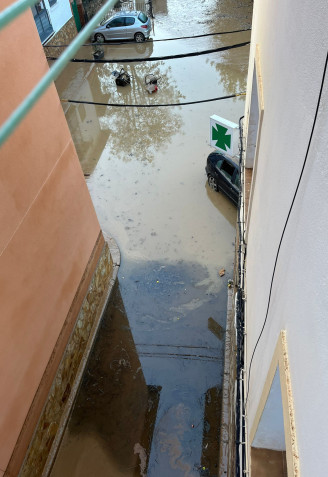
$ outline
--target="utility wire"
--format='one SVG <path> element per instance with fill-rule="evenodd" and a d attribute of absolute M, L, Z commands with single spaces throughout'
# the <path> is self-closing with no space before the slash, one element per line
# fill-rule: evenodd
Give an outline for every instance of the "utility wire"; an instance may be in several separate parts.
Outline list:
<path fill-rule="evenodd" d="M 176 59 L 198 56 L 208 54 L 214 53 L 242 47 L 250 44 L 250 42 L 244 42 L 236 44 L 218 48 L 182 54 L 165 56 L 146 58 L 119 59 L 109 59 L 111 60 L 103 59 L 97 59 L 99 60 L 91 59 L 78 59 L 74 58 L 70 60 L 71 62 L 84 63 L 99 63 L 103 64 L 114 63 L 119 63 L 142 62 L 150 62 L 163 60 Z M 49 60 L 56 60 L 59 58 L 53 57 L 45 57 Z"/>
<path fill-rule="evenodd" d="M 251 31 L 251 27 L 247 29 L 237 30 L 231 31 L 211 33 L 191 36 L 181 37 L 162 39 L 158 39 L 150 40 L 150 42 L 158 42 L 178 40 L 189 39 L 204 37 L 219 35 L 231 34 L 236 33 Z M 84 47 L 89 46 L 112 46 L 129 44 L 133 44 L 133 42 L 129 41 L 124 41 L 126 42 L 104 43 L 98 43 L 96 42 L 80 45 Z M 67 47 L 69 45 L 65 44 L 61 44 L 57 45 L 45 45 L 46 49 L 47 48 Z"/>
<path fill-rule="evenodd" d="M 181 106 L 211 102 L 227 99 L 233 98 L 247 94 L 245 92 L 226 96 L 202 100 L 187 102 L 180 103 L 162 104 L 133 104 L 111 103 L 107 103 L 77 100 L 61 99 L 61 102 L 66 103 L 82 104 L 102 106 L 111 107 L 129 107 L 144 108 L 167 107 Z"/>
<path fill-rule="evenodd" d="M 317 102 L 316 110 L 305 156 L 302 167 L 294 194 L 287 216 L 283 229 L 279 243 L 274 264 L 270 286 L 267 306 L 266 313 L 262 328 L 255 345 L 250 362 L 248 374 L 247 394 L 246 396 L 245 407 L 248 400 L 249 392 L 250 378 L 252 366 L 253 359 L 257 348 L 261 338 L 263 334 L 264 329 L 267 322 L 270 305 L 274 278 L 279 255 L 282 243 L 289 220 L 296 198 L 307 161 L 316 123 L 325 79 L 328 61 L 328 52 L 326 58 L 321 83 L 320 90 Z"/>

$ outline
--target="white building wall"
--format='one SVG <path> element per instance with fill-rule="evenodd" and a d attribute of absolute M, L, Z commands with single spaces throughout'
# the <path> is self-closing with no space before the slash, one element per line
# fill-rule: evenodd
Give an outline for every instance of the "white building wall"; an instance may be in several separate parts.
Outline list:
<path fill-rule="evenodd" d="M 46 8 L 49 14 L 51 23 L 53 28 L 55 32 L 58 32 L 67 22 L 72 16 L 72 13 L 69 0 L 59 0 L 51 7 L 48 0 L 44 0 Z"/>
<path fill-rule="evenodd" d="M 249 86 L 253 76 L 255 45 L 259 45 L 263 89 L 264 111 L 258 157 L 256 181 L 251 208 L 251 216 L 248 233 L 246 278 L 247 294 L 247 368 L 265 317 L 271 278 L 279 242 L 301 171 L 311 133 L 328 47 L 328 0 L 274 0 L 255 0 L 249 78 Z M 328 72 L 320 109 L 304 173 L 282 244 L 274 281 L 268 320 L 252 364 L 248 405 L 249 428 L 251 430 L 280 330 L 287 329 L 287 335 L 298 444 L 302 477 L 326 476 L 328 466 L 328 415 L 325 409 L 328 392 L 328 209 Z M 247 118 L 251 92 L 249 87 L 245 113 Z"/>

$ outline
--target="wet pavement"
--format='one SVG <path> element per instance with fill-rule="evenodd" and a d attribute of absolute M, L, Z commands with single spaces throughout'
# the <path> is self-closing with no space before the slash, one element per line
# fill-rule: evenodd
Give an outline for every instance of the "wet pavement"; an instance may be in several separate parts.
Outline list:
<path fill-rule="evenodd" d="M 210 115 L 217 114 L 235 122 L 243 115 L 244 101 L 241 97 L 223 101 L 176 107 L 138 109 L 62 103 L 102 229 L 117 240 L 122 256 L 118 285 L 105 316 L 51 476 L 177 477 L 216 476 L 218 463 L 223 356 L 227 298 L 227 280 L 232 277 L 235 233 L 236 209 L 228 199 L 208 188 L 204 167 L 207 155 L 212 151 L 208 144 Z M 225 52 L 185 59 L 128 64 L 123 66 L 132 76 L 131 86 L 117 88 L 110 73 L 121 64 L 70 64 L 56 83 L 61 98 L 127 104 L 159 104 L 201 100 L 245 91 L 248 54 L 248 46 Z M 230 0 L 193 2 L 192 12 L 179 0 L 157 0 L 154 4 L 155 17 L 152 38 L 156 39 L 250 28 L 252 2 Z M 167 42 L 105 46 L 105 56 L 112 58 L 157 56 L 209 49 L 250 40 L 250 32 Z M 158 92 L 150 95 L 145 91 L 144 77 L 148 72 L 161 76 Z M 92 50 L 83 48 L 78 57 L 90 57 Z M 222 278 L 217 273 L 222 267 L 227 271 Z"/>

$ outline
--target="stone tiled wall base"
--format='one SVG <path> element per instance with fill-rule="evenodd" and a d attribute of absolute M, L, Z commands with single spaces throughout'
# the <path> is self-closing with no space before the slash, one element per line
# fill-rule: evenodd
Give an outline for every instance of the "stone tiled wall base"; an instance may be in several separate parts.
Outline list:
<path fill-rule="evenodd" d="M 234 402 L 236 371 L 236 338 L 234 322 L 234 287 L 228 289 L 227 319 L 225 345 L 225 358 L 224 365 L 223 390 L 221 424 L 220 441 L 220 452 L 218 477 L 231 477 L 235 476 L 235 411 Z"/>
<path fill-rule="evenodd" d="M 147 10 L 145 0 L 137 0 L 136 2 L 130 1 L 131 2 L 125 1 L 122 3 L 118 0 L 114 5 L 112 9 L 107 12 L 106 17 L 109 18 L 113 14 L 119 11 L 124 10 L 140 10 L 146 12 Z M 96 14 L 101 7 L 105 4 L 106 0 L 82 0 L 84 10 L 86 13 L 89 20 Z"/>
<path fill-rule="evenodd" d="M 77 31 L 74 19 L 74 17 L 72 17 L 57 33 L 50 38 L 44 46 L 44 52 L 46 56 L 57 57 L 64 51 L 65 47 L 51 48 L 47 48 L 47 44 L 52 45 L 66 45 L 70 44 L 77 34 Z"/>
<path fill-rule="evenodd" d="M 100 8 L 104 5 L 105 1 L 106 0 L 82 0 L 82 3 L 85 11 L 89 20 L 95 15 Z"/>
<path fill-rule="evenodd" d="M 95 338 L 102 315 L 116 279 L 120 260 L 119 250 L 112 239 L 107 238 L 90 285 L 79 313 L 78 317 L 51 388 L 19 475 L 19 477 L 38 477 L 49 472 L 63 433 L 87 360 Z"/>
<path fill-rule="evenodd" d="M 235 314 L 235 301 L 236 285 L 232 285 L 228 290 L 227 317 L 224 364 L 222 408 L 221 421 L 220 447 L 218 477 L 235 477 L 236 448 L 235 444 L 236 438 L 235 392 L 236 378 L 236 352 L 237 348 L 236 337 Z M 239 240 L 239 230 L 237 225 L 236 234 L 233 283 L 237 284 L 239 280 L 238 274 L 240 241 Z"/>

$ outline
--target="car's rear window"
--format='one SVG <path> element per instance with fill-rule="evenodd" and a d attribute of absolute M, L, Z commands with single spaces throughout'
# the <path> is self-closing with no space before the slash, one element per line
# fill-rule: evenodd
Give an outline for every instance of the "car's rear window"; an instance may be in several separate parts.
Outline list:
<path fill-rule="evenodd" d="M 140 12 L 139 16 L 138 14 L 138 18 L 142 23 L 146 23 L 148 19 L 147 15 L 142 12 Z"/>
<path fill-rule="evenodd" d="M 232 177 L 235 170 L 234 166 L 233 166 L 226 161 L 224 160 L 222 165 L 220 168 L 221 171 L 223 175 L 227 177 L 230 181 Z"/>

